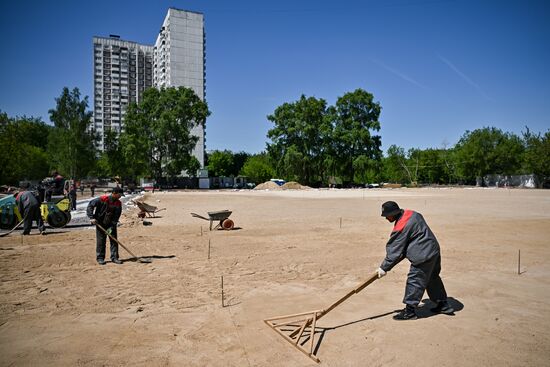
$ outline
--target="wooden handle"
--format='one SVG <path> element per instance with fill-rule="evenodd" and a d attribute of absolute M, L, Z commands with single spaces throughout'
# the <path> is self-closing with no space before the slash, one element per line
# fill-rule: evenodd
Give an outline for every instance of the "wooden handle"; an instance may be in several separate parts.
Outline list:
<path fill-rule="evenodd" d="M 376 280 L 378 279 L 378 273 L 376 272 L 371 275 L 371 277 L 361 284 L 354 289 L 349 292 L 344 296 L 335 302 L 330 306 L 326 309 L 322 310 L 320 315 L 316 318 L 319 319 L 335 308 L 346 300 L 353 295 L 358 293 Z"/>
<path fill-rule="evenodd" d="M 135 255 L 116 238 L 113 236 L 106 230 L 100 225 L 96 222 L 96 226 L 99 228 L 113 240 L 119 244 L 122 247 L 132 256 L 135 258 L 139 258 Z"/>

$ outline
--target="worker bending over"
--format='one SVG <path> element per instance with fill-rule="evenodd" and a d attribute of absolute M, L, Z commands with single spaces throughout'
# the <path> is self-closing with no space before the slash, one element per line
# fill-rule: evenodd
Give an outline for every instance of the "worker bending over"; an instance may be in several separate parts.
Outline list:
<path fill-rule="evenodd" d="M 437 305 L 431 309 L 432 312 L 453 315 L 455 310 L 447 302 L 447 294 L 443 283 L 439 275 L 441 270 L 441 260 L 439 243 L 420 213 L 410 210 L 401 210 L 396 202 L 389 201 L 382 204 L 382 215 L 391 223 L 395 223 L 386 246 L 386 256 L 377 271 L 380 279 L 405 257 L 411 262 L 407 280 L 403 302 L 407 306 L 392 318 L 399 320 L 413 320 L 418 318 L 415 311 L 426 290 L 431 301 Z"/>
<path fill-rule="evenodd" d="M 110 238 L 110 249 L 111 261 L 116 264 L 122 264 L 118 256 L 118 243 L 113 238 L 117 237 L 117 226 L 122 210 L 122 205 L 119 199 L 124 195 L 122 189 L 118 187 L 113 189 L 111 195 L 103 195 L 90 201 L 87 208 L 87 215 L 90 219 L 91 224 L 95 225 L 98 224 L 114 237 Z M 96 259 L 99 265 L 105 265 L 106 244 L 107 234 L 102 231 L 97 225 L 96 227 Z"/>

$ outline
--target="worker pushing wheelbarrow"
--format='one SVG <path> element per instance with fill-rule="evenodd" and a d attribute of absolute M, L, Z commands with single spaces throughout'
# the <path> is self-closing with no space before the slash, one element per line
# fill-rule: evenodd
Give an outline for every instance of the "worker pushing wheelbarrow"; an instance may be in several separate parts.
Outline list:
<path fill-rule="evenodd" d="M 210 222 L 210 231 L 212 230 L 212 226 L 214 221 L 220 222 L 213 228 L 218 230 L 218 228 L 226 230 L 232 230 L 234 227 L 234 223 L 229 217 L 233 212 L 228 210 L 223 210 L 219 211 L 208 212 L 208 218 L 202 216 L 195 213 L 191 213 L 192 216 L 195 217 L 206 220 Z"/>

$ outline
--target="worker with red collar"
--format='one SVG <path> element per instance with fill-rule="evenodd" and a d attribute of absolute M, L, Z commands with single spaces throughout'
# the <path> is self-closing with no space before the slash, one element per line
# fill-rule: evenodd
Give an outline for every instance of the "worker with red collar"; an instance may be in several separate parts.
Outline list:
<path fill-rule="evenodd" d="M 87 215 L 90 219 L 91 224 L 95 225 L 98 224 L 109 232 L 112 237 L 117 238 L 117 226 L 122 210 L 122 205 L 119 199 L 124 196 L 122 188 L 115 187 L 110 195 L 103 195 L 90 201 L 87 208 Z M 96 259 L 99 265 L 105 265 L 106 244 L 107 234 L 102 231 L 97 225 L 96 227 Z M 110 237 L 110 249 L 111 261 L 116 264 L 122 264 L 118 256 L 118 243 Z"/>
<path fill-rule="evenodd" d="M 411 263 L 408 275 L 403 303 L 407 306 L 392 318 L 399 320 L 413 320 L 418 318 L 415 311 L 426 290 L 431 301 L 437 305 L 431 309 L 432 312 L 453 315 L 455 310 L 449 305 L 445 288 L 440 276 L 441 264 L 440 247 L 438 241 L 421 214 L 411 210 L 401 210 L 396 202 L 389 201 L 382 204 L 382 215 L 391 223 L 395 223 L 386 246 L 386 256 L 378 270 L 378 278 L 382 277 L 404 258 L 408 259 Z"/>

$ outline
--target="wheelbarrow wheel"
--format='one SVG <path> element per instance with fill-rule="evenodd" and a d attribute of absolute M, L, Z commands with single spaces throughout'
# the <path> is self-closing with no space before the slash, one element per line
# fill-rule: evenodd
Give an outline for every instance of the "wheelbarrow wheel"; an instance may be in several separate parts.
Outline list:
<path fill-rule="evenodd" d="M 234 223 L 231 219 L 227 218 L 222 221 L 221 226 L 224 230 L 232 230 L 234 227 Z"/>

